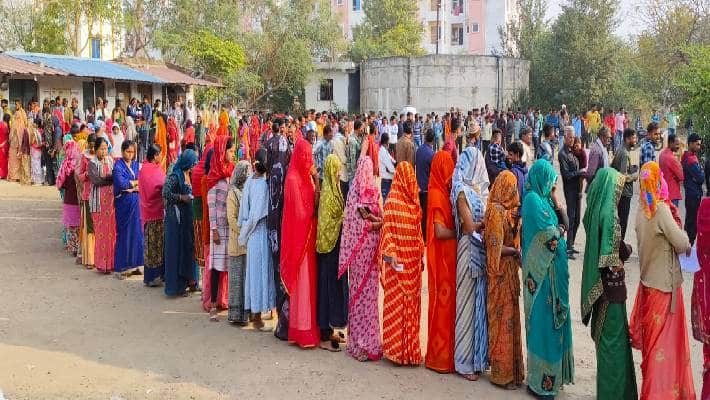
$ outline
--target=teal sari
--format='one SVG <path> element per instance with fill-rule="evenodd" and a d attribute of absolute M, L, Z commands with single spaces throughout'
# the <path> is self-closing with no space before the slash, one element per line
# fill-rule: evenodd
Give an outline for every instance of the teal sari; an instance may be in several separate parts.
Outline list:
<path fill-rule="evenodd" d="M 538 160 L 531 168 L 526 181 L 526 193 L 522 207 L 522 243 L 525 323 L 528 358 L 527 384 L 530 390 L 539 395 L 548 396 L 556 396 L 562 385 L 574 383 L 574 366 L 569 298 L 569 277 L 566 242 L 558 227 L 558 221 L 550 195 L 558 175 L 547 160 Z"/>

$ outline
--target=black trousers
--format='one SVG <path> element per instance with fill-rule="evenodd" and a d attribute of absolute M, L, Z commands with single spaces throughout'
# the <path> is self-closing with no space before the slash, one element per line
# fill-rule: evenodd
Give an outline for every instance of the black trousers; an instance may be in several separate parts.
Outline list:
<path fill-rule="evenodd" d="M 210 290 L 210 299 L 213 304 L 217 302 L 217 299 L 220 279 L 223 273 L 226 272 L 219 271 L 212 269 L 210 272 L 210 281 L 211 285 Z"/>
<path fill-rule="evenodd" d="M 349 182 L 346 182 L 341 180 L 340 183 L 341 188 L 341 192 L 343 196 L 343 197 L 346 201 L 348 197 L 349 187 Z M 349 177 L 352 179 L 355 177 Z"/>
<path fill-rule="evenodd" d="M 288 329 L 289 325 L 288 308 L 288 296 L 282 282 L 280 272 L 280 251 L 276 252 L 272 252 L 272 257 L 274 273 L 276 305 L 278 319 L 276 327 L 274 331 L 274 336 L 283 341 L 288 340 Z M 279 239 L 279 245 L 280 243 L 280 237 Z"/>
<path fill-rule="evenodd" d="M 419 198 L 422 211 L 422 219 L 421 221 L 422 225 L 422 229 L 423 239 L 426 243 L 427 234 L 426 236 L 427 218 L 427 204 L 428 192 L 419 192 Z"/>
<path fill-rule="evenodd" d="M 622 240 L 625 240 L 626 231 L 627 229 L 630 210 L 631 201 L 631 197 L 624 196 L 622 195 L 619 201 L 618 208 L 618 215 L 620 223 L 621 231 L 621 236 Z"/>
<path fill-rule="evenodd" d="M 692 246 L 695 242 L 697 231 L 697 214 L 701 199 L 700 197 L 692 197 L 688 196 L 685 200 L 686 215 L 685 218 L 685 229 L 688 235 L 691 244 Z"/>
<path fill-rule="evenodd" d="M 482 143 L 483 148 L 482 152 L 484 156 L 487 154 L 490 143 L 490 140 L 483 140 Z"/>
<path fill-rule="evenodd" d="M 570 226 L 568 227 L 567 236 L 567 246 L 570 250 L 574 248 L 574 244 L 579 224 L 579 217 L 578 217 L 581 200 L 580 195 L 579 187 L 576 183 L 570 185 L 564 184 L 564 193 L 566 204 L 566 211 Z"/>

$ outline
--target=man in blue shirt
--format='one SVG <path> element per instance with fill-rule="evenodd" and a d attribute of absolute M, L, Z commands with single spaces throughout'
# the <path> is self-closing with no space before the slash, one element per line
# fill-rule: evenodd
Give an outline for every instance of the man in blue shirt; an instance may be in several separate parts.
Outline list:
<path fill-rule="evenodd" d="M 414 123 L 413 136 L 416 148 L 419 148 L 422 144 L 422 136 L 423 122 L 422 117 L 418 114 L 416 114 L 415 117 Z"/>
<path fill-rule="evenodd" d="M 428 188 L 431 164 L 434 155 L 433 144 L 434 146 L 435 135 L 433 129 L 428 129 L 425 138 L 425 143 L 418 148 L 415 155 L 416 173 L 417 182 L 419 187 L 419 196 L 422 213 L 422 229 L 423 237 L 426 241 L 426 226 L 427 204 Z"/>
<path fill-rule="evenodd" d="M 556 134 L 559 129 L 559 120 L 556 109 L 551 109 L 550 112 L 546 118 L 546 123 L 552 126 Z"/>
<path fill-rule="evenodd" d="M 576 138 L 581 138 L 582 128 L 583 123 L 580 114 L 576 114 L 572 121 L 572 124 L 574 128 Z"/>
<path fill-rule="evenodd" d="M 647 127 L 647 134 L 646 139 L 641 146 L 639 164 L 639 168 L 643 167 L 644 164 L 650 161 L 655 161 L 655 148 L 656 144 L 660 138 L 660 131 L 658 123 L 652 121 Z"/>

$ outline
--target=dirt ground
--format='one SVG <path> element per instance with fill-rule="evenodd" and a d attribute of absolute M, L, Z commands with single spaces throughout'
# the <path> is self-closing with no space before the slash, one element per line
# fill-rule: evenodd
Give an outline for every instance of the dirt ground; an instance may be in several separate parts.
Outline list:
<path fill-rule="evenodd" d="M 145 288 L 139 278 L 122 281 L 80 268 L 61 248 L 61 205 L 55 189 L 44 187 L 22 187 L 2 181 L 0 185 L 0 273 L 0 400 L 39 399 L 280 399 L 287 395 L 307 399 L 470 399 L 479 398 L 512 400 L 530 398 L 524 390 L 506 391 L 493 387 L 485 376 L 478 382 L 468 382 L 456 375 L 441 375 L 422 368 L 395 367 L 387 361 L 360 363 L 343 353 L 299 349 L 276 340 L 272 335 L 239 328 L 225 322 L 210 323 L 197 297 L 173 299 L 166 298 L 161 289 Z M 588 328 L 581 324 L 579 303 L 582 263 L 580 258 L 569 265 L 571 273 L 570 287 L 574 336 L 575 384 L 564 388 L 559 399 L 595 399 L 595 352 Z M 638 259 L 634 256 L 627 265 L 628 309 L 630 313 L 639 278 Z M 700 392 L 702 365 L 702 347 L 690 338 L 696 392 Z M 422 302 L 422 344 L 426 343 L 427 290 L 425 286 Z M 688 324 L 692 276 L 686 274 L 684 286 Z M 633 351 L 640 386 L 640 352 Z M 584 229 L 580 228 L 577 248 L 583 249 Z M 635 244 L 634 232 L 631 228 L 629 242 Z"/>

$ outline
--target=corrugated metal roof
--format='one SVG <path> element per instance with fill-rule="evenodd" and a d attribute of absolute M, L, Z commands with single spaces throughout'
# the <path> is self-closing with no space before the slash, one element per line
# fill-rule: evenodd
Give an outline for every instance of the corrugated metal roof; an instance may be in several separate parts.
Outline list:
<path fill-rule="evenodd" d="M 193 77 L 179 70 L 166 65 L 159 64 L 147 65 L 136 65 L 123 61 L 129 67 L 154 76 L 167 83 L 176 84 L 180 84 L 202 86 L 222 87 L 219 83 L 214 82 L 204 79 L 193 78 Z"/>
<path fill-rule="evenodd" d="M 42 65 L 29 62 L 10 56 L 4 53 L 0 53 L 0 73 L 5 74 L 37 75 L 44 76 L 42 75 L 61 76 L 66 76 L 69 75 L 65 72 L 47 67 Z"/>
<path fill-rule="evenodd" d="M 54 55 L 35 53 L 7 52 L 6 54 L 14 58 L 37 64 L 41 64 L 56 69 L 63 71 L 71 75 L 82 77 L 88 77 L 130 81 L 140 81 L 161 84 L 166 82 L 156 77 L 128 67 L 124 65 L 103 60 L 60 55 Z"/>

